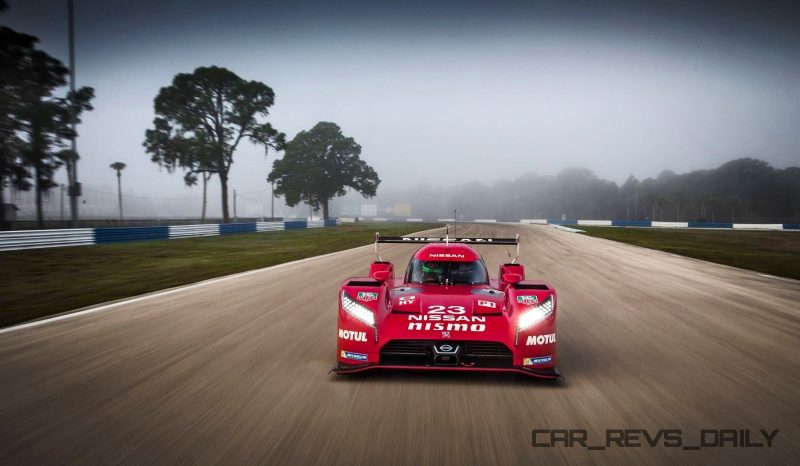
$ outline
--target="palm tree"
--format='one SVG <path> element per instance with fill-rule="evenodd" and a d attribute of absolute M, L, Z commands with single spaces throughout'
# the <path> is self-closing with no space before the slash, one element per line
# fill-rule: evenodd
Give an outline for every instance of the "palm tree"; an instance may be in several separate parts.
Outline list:
<path fill-rule="evenodd" d="M 121 192 L 121 174 L 122 170 L 126 168 L 126 164 L 121 162 L 115 162 L 110 165 L 110 168 L 116 171 L 118 183 L 118 194 L 119 210 L 119 214 L 120 220 L 123 220 L 123 208 Z"/>

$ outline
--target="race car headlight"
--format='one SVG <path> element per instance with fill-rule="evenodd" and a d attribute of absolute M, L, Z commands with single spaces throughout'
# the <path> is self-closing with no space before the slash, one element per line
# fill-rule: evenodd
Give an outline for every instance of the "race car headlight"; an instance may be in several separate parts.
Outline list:
<path fill-rule="evenodd" d="M 358 320 L 374 328 L 375 326 L 375 318 L 374 314 L 371 310 L 360 304 L 351 297 L 345 292 L 343 290 L 341 299 L 342 307 L 343 309 Z"/>
<path fill-rule="evenodd" d="M 533 326 L 544 320 L 553 313 L 554 305 L 553 297 L 551 295 L 538 305 L 522 313 L 518 320 L 515 338 L 515 346 L 518 346 L 519 336 L 520 332 Z"/>
<path fill-rule="evenodd" d="M 529 328 L 543 320 L 552 314 L 553 310 L 553 303 L 552 296 L 549 296 L 548 298 L 537 306 L 523 313 L 518 320 L 518 330 L 524 330 Z"/>

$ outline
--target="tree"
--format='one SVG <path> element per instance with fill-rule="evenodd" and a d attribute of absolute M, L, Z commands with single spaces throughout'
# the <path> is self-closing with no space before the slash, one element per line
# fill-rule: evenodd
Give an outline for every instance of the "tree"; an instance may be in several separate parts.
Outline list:
<path fill-rule="evenodd" d="M 43 227 L 42 197 L 44 192 L 56 186 L 52 179 L 57 169 L 64 164 L 64 158 L 58 156 L 72 151 L 59 152 L 73 133 L 70 125 L 72 108 L 76 107 L 82 109 L 75 111 L 76 116 L 84 109 L 91 109 L 89 102 L 93 96 L 93 91 L 89 88 L 84 88 L 66 98 L 53 97 L 52 92 L 64 83 L 63 78 L 67 71 L 58 61 L 47 56 L 42 52 L 38 52 L 32 63 L 32 78 L 20 111 L 21 131 L 27 135 L 21 152 L 25 165 L 33 171 L 34 186 L 36 193 L 36 201 L 37 219 L 39 226 Z"/>
<path fill-rule="evenodd" d="M 316 209 L 323 208 L 323 218 L 329 219 L 329 201 L 335 197 L 345 195 L 345 188 L 349 187 L 359 192 L 363 197 L 373 197 L 376 193 L 380 180 L 375 170 L 360 159 L 361 147 L 353 138 L 344 136 L 339 126 L 330 122 L 319 122 L 311 130 L 299 132 L 292 141 L 287 144 L 284 157 L 275 161 L 268 180 L 276 183 L 275 194 L 285 196 L 286 203 L 292 207 L 304 201 Z"/>
<path fill-rule="evenodd" d="M 649 204 L 651 205 L 652 209 L 650 220 L 653 221 L 655 220 L 656 208 L 656 204 L 659 197 L 656 193 L 657 192 L 649 192 L 646 194 L 646 198 Z"/>
<path fill-rule="evenodd" d="M 678 174 L 666 170 L 657 176 L 638 180 L 630 175 L 621 186 L 603 179 L 584 169 L 568 169 L 555 176 L 520 172 L 511 180 L 499 180 L 490 187 L 491 196 L 487 196 L 481 184 L 465 183 L 450 187 L 436 187 L 413 184 L 401 190 L 391 191 L 382 190 L 381 203 L 385 205 L 394 202 L 411 204 L 416 216 L 434 218 L 450 214 L 457 201 L 459 212 L 476 219 L 485 215 L 500 219 L 539 218 L 559 218 L 564 212 L 572 219 L 589 219 L 589 215 L 604 215 L 600 218 L 619 220 L 632 207 L 631 220 L 728 221 L 732 219 L 762 223 L 800 223 L 800 167 L 773 168 L 766 162 L 755 159 L 737 159 L 715 168 L 699 170 Z"/>
<path fill-rule="evenodd" d="M 51 97 L 55 89 L 66 84 L 67 68 L 59 61 L 38 50 L 30 54 L 30 60 L 23 65 L 32 73 L 26 78 L 20 97 L 25 100 L 20 105 L 18 116 L 21 121 L 21 130 L 26 133 L 27 139 L 21 152 L 26 165 L 32 170 L 36 197 L 37 220 L 39 227 L 43 228 L 42 194 L 56 185 L 52 180 L 55 170 L 63 164 L 57 158 L 54 151 L 61 138 L 68 137 L 65 124 L 68 120 L 68 115 L 64 113 L 64 105 Z"/>
<path fill-rule="evenodd" d="M 619 190 L 622 196 L 620 199 L 621 205 L 625 205 L 629 208 L 632 204 L 633 208 L 633 219 L 638 221 L 639 187 L 639 181 L 631 173 Z M 630 218 L 626 219 L 630 221 Z"/>
<path fill-rule="evenodd" d="M 36 191 L 36 216 L 40 227 L 43 227 L 42 204 L 42 194 L 54 186 L 53 175 L 64 162 L 58 158 L 58 151 L 74 133 L 70 126 L 71 116 L 74 111 L 75 119 L 83 110 L 91 110 L 90 100 L 95 96 L 93 88 L 85 87 L 64 97 L 54 96 L 55 91 L 66 83 L 67 68 L 58 60 L 34 46 L 38 41 L 35 37 L 17 33 L 4 27 L 0 32 L 2 36 L 3 86 L 2 96 L 4 107 L 2 119 L 3 133 L 3 176 L 12 171 L 28 170 L 33 172 L 33 184 Z M 18 187 L 30 187 L 19 181 L 29 174 L 15 174 Z M 9 150 L 13 150 L 16 163 L 10 166 Z"/>
<path fill-rule="evenodd" d="M 18 117 L 21 89 L 24 76 L 24 62 L 33 52 L 38 41 L 36 37 L 20 33 L 6 27 L 0 27 L 0 86 L 0 229 L 5 228 L 6 224 L 4 216 L 5 212 L 3 195 L 5 187 L 10 185 L 21 190 L 30 190 L 29 174 L 23 165 L 20 155 L 23 141 L 19 138 L 20 123 Z M 0 1 L 0 11 L 7 9 L 7 4 Z"/>
<path fill-rule="evenodd" d="M 126 164 L 121 162 L 115 162 L 110 165 L 110 168 L 116 171 L 117 180 L 118 188 L 118 192 L 119 214 L 120 220 L 123 220 L 123 207 L 121 191 L 121 172 L 126 168 Z"/>
<path fill-rule="evenodd" d="M 218 67 L 200 67 L 190 73 L 181 73 L 175 76 L 170 86 L 161 88 L 154 101 L 155 114 L 154 128 L 146 131 L 144 145 L 152 161 L 172 171 L 179 167 L 186 171 L 184 181 L 189 185 L 196 184 L 198 174 L 204 177 L 205 183 L 214 174 L 220 178 L 223 221 L 229 222 L 228 196 L 228 180 L 234 153 L 242 139 L 280 151 L 285 144 L 285 136 L 263 120 L 269 115 L 269 108 L 274 104 L 274 91 L 262 82 L 245 80 L 229 70 Z"/>
<path fill-rule="evenodd" d="M 207 189 L 208 183 L 213 175 L 213 160 L 215 156 L 215 149 L 212 144 L 206 140 L 204 132 L 197 134 L 194 140 L 188 140 L 184 137 L 172 138 L 172 132 L 166 119 L 160 118 L 154 120 L 155 129 L 146 131 L 146 138 L 145 145 L 147 152 L 152 154 L 151 161 L 167 168 L 171 173 L 179 167 L 185 170 L 184 181 L 187 186 L 193 186 L 197 184 L 199 174 L 203 184 L 202 198 L 201 221 L 205 221 L 207 209 Z"/>
<path fill-rule="evenodd" d="M 69 123 L 72 115 L 76 118 L 82 111 L 91 109 L 89 103 L 93 97 L 93 89 L 86 87 L 68 94 L 65 98 L 53 94 L 66 83 L 67 68 L 58 60 L 36 48 L 38 41 L 36 37 L 16 32 L 6 27 L 0 27 L 0 112 L 0 204 L 2 204 L 2 189 L 9 183 L 18 189 L 29 190 L 32 184 L 28 181 L 33 171 L 36 199 L 37 217 L 40 227 L 43 223 L 42 208 L 42 194 L 55 185 L 52 181 L 53 174 L 64 162 L 61 156 L 74 161 L 78 154 L 58 150 L 64 145 L 64 140 L 73 136 L 74 132 Z M 7 9 L 7 2 L 0 0 L 0 11 Z M 0 216 L 0 225 L 4 219 Z"/>

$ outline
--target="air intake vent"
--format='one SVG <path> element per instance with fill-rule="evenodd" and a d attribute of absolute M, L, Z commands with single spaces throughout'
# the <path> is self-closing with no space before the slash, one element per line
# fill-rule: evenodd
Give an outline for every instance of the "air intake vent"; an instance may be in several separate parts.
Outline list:
<path fill-rule="evenodd" d="M 379 287 L 381 286 L 381 282 L 377 281 L 354 281 L 347 282 L 347 286 L 352 286 L 373 287 Z"/>
<path fill-rule="evenodd" d="M 511 357 L 513 354 L 506 346 L 498 342 L 484 342 L 473 341 L 465 343 L 465 350 L 466 356 L 483 357 Z"/>
<path fill-rule="evenodd" d="M 384 345 L 380 352 L 380 365 L 410 366 L 420 366 L 445 365 L 448 364 L 435 359 L 434 345 L 449 344 L 454 348 L 460 348 L 457 355 L 456 365 L 478 368 L 513 368 L 513 353 L 503 344 L 499 342 L 481 341 L 424 340 L 393 340 Z"/>
<path fill-rule="evenodd" d="M 514 286 L 515 289 L 520 289 L 541 290 L 546 290 L 550 289 L 546 286 L 548 285 L 540 284 L 531 284 L 519 283 L 515 285 Z"/>

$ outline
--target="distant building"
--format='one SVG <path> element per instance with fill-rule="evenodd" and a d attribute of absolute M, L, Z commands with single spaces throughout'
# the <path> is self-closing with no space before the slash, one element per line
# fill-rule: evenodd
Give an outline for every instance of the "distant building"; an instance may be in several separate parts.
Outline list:
<path fill-rule="evenodd" d="M 411 217 L 411 203 L 395 203 L 393 209 L 393 215 L 400 217 Z"/>
<path fill-rule="evenodd" d="M 361 204 L 360 213 L 361 217 L 373 217 L 377 216 L 377 204 Z"/>

